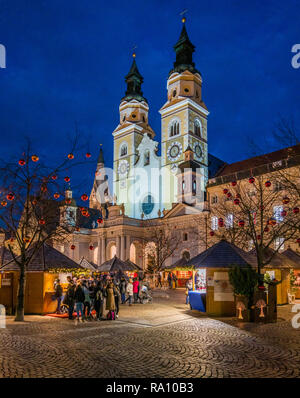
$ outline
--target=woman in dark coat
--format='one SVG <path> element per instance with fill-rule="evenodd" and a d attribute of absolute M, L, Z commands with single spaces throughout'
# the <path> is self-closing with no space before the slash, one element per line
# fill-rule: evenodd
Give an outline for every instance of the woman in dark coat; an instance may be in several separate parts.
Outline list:
<path fill-rule="evenodd" d="M 106 301 L 106 310 L 108 310 L 109 311 L 108 318 L 111 319 L 113 318 L 112 313 L 114 313 L 116 309 L 115 297 L 114 290 L 114 284 L 111 282 L 109 282 L 106 289 L 106 296 L 107 294 Z"/>

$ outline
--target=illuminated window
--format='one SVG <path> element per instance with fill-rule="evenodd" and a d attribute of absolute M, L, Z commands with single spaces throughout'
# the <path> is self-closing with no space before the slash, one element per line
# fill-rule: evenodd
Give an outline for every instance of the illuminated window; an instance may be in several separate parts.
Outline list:
<path fill-rule="evenodd" d="M 211 218 L 211 229 L 214 230 L 218 230 L 218 217 L 214 216 Z"/>
<path fill-rule="evenodd" d="M 274 248 L 275 250 L 280 252 L 284 250 L 284 238 L 282 237 L 277 237 L 274 241 Z"/>
<path fill-rule="evenodd" d="M 277 222 L 279 223 L 283 221 L 284 219 L 284 217 L 282 215 L 283 210 L 283 206 L 281 205 L 277 206 L 274 206 L 273 209 L 273 215 Z"/>
<path fill-rule="evenodd" d="M 228 214 L 225 219 L 225 224 L 226 228 L 232 228 L 233 226 L 233 214 Z"/>

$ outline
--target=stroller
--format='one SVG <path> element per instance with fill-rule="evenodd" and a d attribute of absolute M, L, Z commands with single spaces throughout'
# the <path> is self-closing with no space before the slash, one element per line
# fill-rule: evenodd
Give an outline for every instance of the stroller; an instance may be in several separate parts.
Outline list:
<path fill-rule="evenodd" d="M 144 282 L 142 285 L 139 295 L 141 300 L 143 304 L 146 303 L 152 303 L 152 297 L 150 293 L 150 289 L 151 290 L 148 284 Z"/>

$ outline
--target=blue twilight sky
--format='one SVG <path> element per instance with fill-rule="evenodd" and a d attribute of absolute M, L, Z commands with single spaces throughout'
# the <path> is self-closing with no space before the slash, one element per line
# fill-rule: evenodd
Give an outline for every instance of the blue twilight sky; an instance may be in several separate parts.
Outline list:
<path fill-rule="evenodd" d="M 188 7 L 187 22 L 188 35 L 196 48 L 194 60 L 203 77 L 203 98 L 210 112 L 208 127 L 209 152 L 230 163 L 251 156 L 248 137 L 252 137 L 266 153 L 280 146 L 272 141 L 272 130 L 278 117 L 294 118 L 300 130 L 300 69 L 292 69 L 291 62 L 293 45 L 300 42 L 300 0 L 254 0 L 250 1 L 230 0 L 201 1 L 197 0 L 133 0 L 129 1 L 77 0 L 0 0 L 0 43 L 5 45 L 7 53 L 7 69 L 0 69 L 0 82 L 1 136 L 0 157 L 20 150 L 24 136 L 30 136 L 39 155 L 56 156 L 64 154 L 68 146 L 68 140 L 74 132 L 76 122 L 84 145 L 83 150 L 90 150 L 95 158 L 102 142 L 108 166 L 112 164 L 113 139 L 111 134 L 118 123 L 118 107 L 125 90 L 124 76 L 128 73 L 132 61 L 131 47 L 137 45 L 137 64 L 144 79 L 143 92 L 150 105 L 150 123 L 160 141 L 160 116 L 158 111 L 166 99 L 166 79 L 176 57 L 172 47 L 178 39 L 181 30 L 180 11 Z M 86 167 L 83 175 L 88 184 L 92 183 L 95 164 Z"/>

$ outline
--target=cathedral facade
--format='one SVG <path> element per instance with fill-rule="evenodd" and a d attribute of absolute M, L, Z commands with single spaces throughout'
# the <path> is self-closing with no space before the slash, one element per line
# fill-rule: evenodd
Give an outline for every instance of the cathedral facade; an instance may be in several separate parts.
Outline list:
<path fill-rule="evenodd" d="M 203 251 L 216 241 L 214 220 L 211 215 L 211 210 L 218 203 L 228 182 L 242 180 L 262 173 L 262 166 L 268 180 L 274 169 L 274 164 L 284 164 L 283 170 L 287 170 L 293 165 L 299 172 L 300 158 L 300 146 L 236 163 L 230 165 L 208 153 L 207 133 L 209 112 L 203 100 L 202 89 L 203 78 L 193 62 L 194 45 L 190 42 L 184 21 L 179 39 L 174 47 L 176 58 L 167 80 L 167 100 L 160 109 L 161 121 L 161 143 L 155 139 L 155 133 L 149 123 L 149 104 L 142 91 L 143 78 L 139 71 L 134 56 L 131 68 L 125 79 L 127 88 L 119 107 L 119 123 L 113 132 L 113 171 L 106 168 L 102 146 L 98 157 L 96 173 L 89 201 L 90 215 L 88 222 L 76 222 L 77 228 L 65 245 L 57 245 L 58 249 L 77 261 L 84 258 L 98 266 L 115 255 L 124 260 L 128 259 L 145 268 L 149 265 L 150 252 L 155 254 L 157 244 L 155 235 L 157 231 L 173 237 L 179 241 L 170 251 L 164 261 L 164 265 L 171 265 L 183 258 L 188 259 Z M 157 155 L 160 146 L 161 156 Z M 289 159 L 293 157 L 293 164 Z"/>

